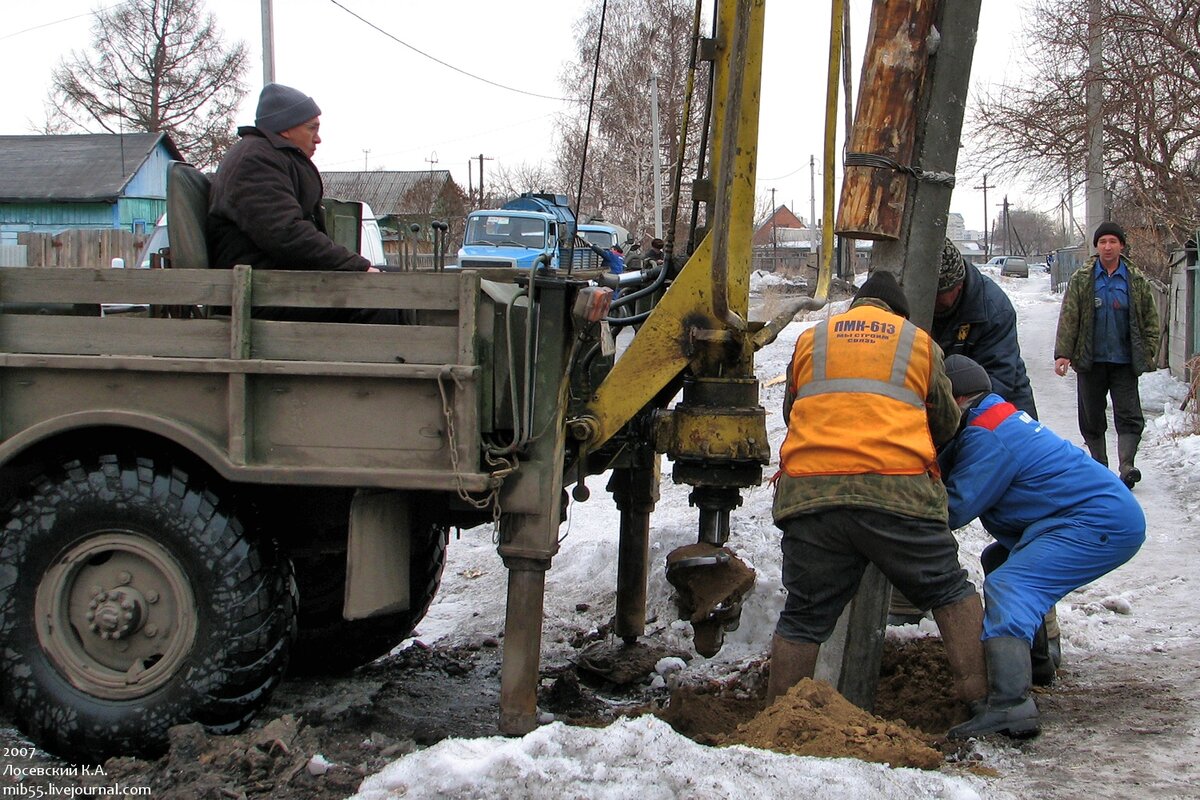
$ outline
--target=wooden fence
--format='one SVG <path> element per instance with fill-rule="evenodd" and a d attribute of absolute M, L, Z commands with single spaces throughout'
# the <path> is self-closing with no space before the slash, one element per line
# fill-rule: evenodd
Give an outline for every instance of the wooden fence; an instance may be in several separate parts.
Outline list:
<path fill-rule="evenodd" d="M 136 235 L 126 230 L 110 229 L 79 229 L 66 231 L 55 235 L 32 232 L 18 233 L 18 244 L 26 246 L 26 267 L 79 267 L 91 268 L 110 267 L 113 258 L 122 258 L 127 266 L 136 266 L 136 261 L 148 234 Z"/>

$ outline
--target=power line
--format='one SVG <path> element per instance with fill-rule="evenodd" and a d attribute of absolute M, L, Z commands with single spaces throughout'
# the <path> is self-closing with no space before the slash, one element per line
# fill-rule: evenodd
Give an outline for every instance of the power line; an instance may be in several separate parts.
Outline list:
<path fill-rule="evenodd" d="M 82 18 L 94 16 L 98 13 L 109 11 L 129 2 L 129 0 L 123 0 L 123 1 L 100 9 L 45 23 L 11 33 L 0 37 L 0 41 L 15 37 L 22 34 Z"/>
<path fill-rule="evenodd" d="M 475 79 L 493 86 L 520 94 L 544 99 L 578 103 L 583 101 L 577 99 L 551 96 L 523 90 L 502 84 L 469 72 L 429 54 L 402 40 L 343 5 L 337 0 L 330 0 L 331 3 L 373 29 L 418 54 L 441 65 L 468 77 Z"/>

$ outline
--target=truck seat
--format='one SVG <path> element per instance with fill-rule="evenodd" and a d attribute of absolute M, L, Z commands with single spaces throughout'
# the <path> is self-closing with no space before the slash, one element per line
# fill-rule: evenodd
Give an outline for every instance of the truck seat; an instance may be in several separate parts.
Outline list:
<path fill-rule="evenodd" d="M 167 174 L 167 218 L 169 230 L 171 266 L 175 268 L 209 268 L 209 263 L 205 233 L 210 187 L 210 179 L 189 163 L 178 161 L 170 161 Z"/>

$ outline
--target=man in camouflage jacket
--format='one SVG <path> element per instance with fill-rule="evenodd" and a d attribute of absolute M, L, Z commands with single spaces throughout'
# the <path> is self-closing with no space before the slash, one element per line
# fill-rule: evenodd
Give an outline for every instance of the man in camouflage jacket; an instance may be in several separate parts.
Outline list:
<path fill-rule="evenodd" d="M 1148 280 L 1123 254 L 1126 243 L 1124 230 L 1108 221 L 1098 226 L 1092 241 L 1099 254 L 1071 276 L 1062 302 L 1055 344 L 1055 371 L 1064 376 L 1070 367 L 1076 369 L 1079 429 L 1090 452 L 1099 463 L 1108 464 L 1105 442 L 1107 398 L 1112 397 L 1114 423 L 1118 436 L 1119 475 L 1130 489 L 1142 476 L 1133 463 L 1144 426 L 1137 376 L 1156 369 L 1160 331 L 1156 301 Z"/>

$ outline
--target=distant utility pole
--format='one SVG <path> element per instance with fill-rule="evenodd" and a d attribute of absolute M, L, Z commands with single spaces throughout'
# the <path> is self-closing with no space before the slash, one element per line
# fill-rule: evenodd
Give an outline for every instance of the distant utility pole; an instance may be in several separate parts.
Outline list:
<path fill-rule="evenodd" d="M 653 189 L 655 214 L 654 222 L 655 238 L 663 239 L 662 208 L 662 186 L 660 140 L 659 125 L 659 107 L 657 77 L 651 75 L 651 112 L 654 185 Z"/>
<path fill-rule="evenodd" d="M 479 198 L 480 209 L 484 206 L 485 202 L 484 181 L 484 161 L 486 160 L 490 161 L 495 159 L 485 157 L 481 152 L 477 157 L 479 162 L 478 178 Z"/>
<path fill-rule="evenodd" d="M 815 208 L 815 155 L 810 154 L 810 225 L 809 249 L 810 255 L 815 256 L 817 251 L 816 219 Z M 814 262 L 818 267 L 820 262 Z"/>
<path fill-rule="evenodd" d="M 363 149 L 362 151 L 364 155 L 364 171 L 368 171 L 368 157 L 371 149 Z"/>
<path fill-rule="evenodd" d="M 1101 27 L 1102 15 L 1099 0 L 1089 0 L 1088 11 L 1088 39 L 1089 63 L 1085 86 L 1086 96 L 1086 118 L 1088 141 L 1086 172 L 1086 226 L 1085 241 L 1105 218 L 1104 197 L 1102 108 L 1103 96 L 1103 39 Z"/>
<path fill-rule="evenodd" d="M 1002 204 L 1004 239 L 1004 254 L 1008 255 L 1012 253 L 1011 242 L 1010 217 L 1009 212 L 1009 202 L 1005 194 Z"/>
<path fill-rule="evenodd" d="M 272 0 L 261 0 L 263 52 L 263 81 L 264 85 L 275 82 L 273 36 L 273 23 Z"/>
<path fill-rule="evenodd" d="M 773 260 L 772 267 L 773 272 L 778 270 L 778 261 L 776 219 L 776 209 L 775 200 L 776 188 L 771 188 L 772 204 L 771 220 L 772 228 L 772 256 Z"/>
<path fill-rule="evenodd" d="M 982 189 L 983 193 L 983 202 L 985 215 L 984 222 L 984 240 L 985 260 L 990 258 L 988 242 L 988 216 L 987 189 L 996 187 L 988 184 L 988 175 L 984 173 L 982 185 L 973 187 L 976 191 Z"/>

